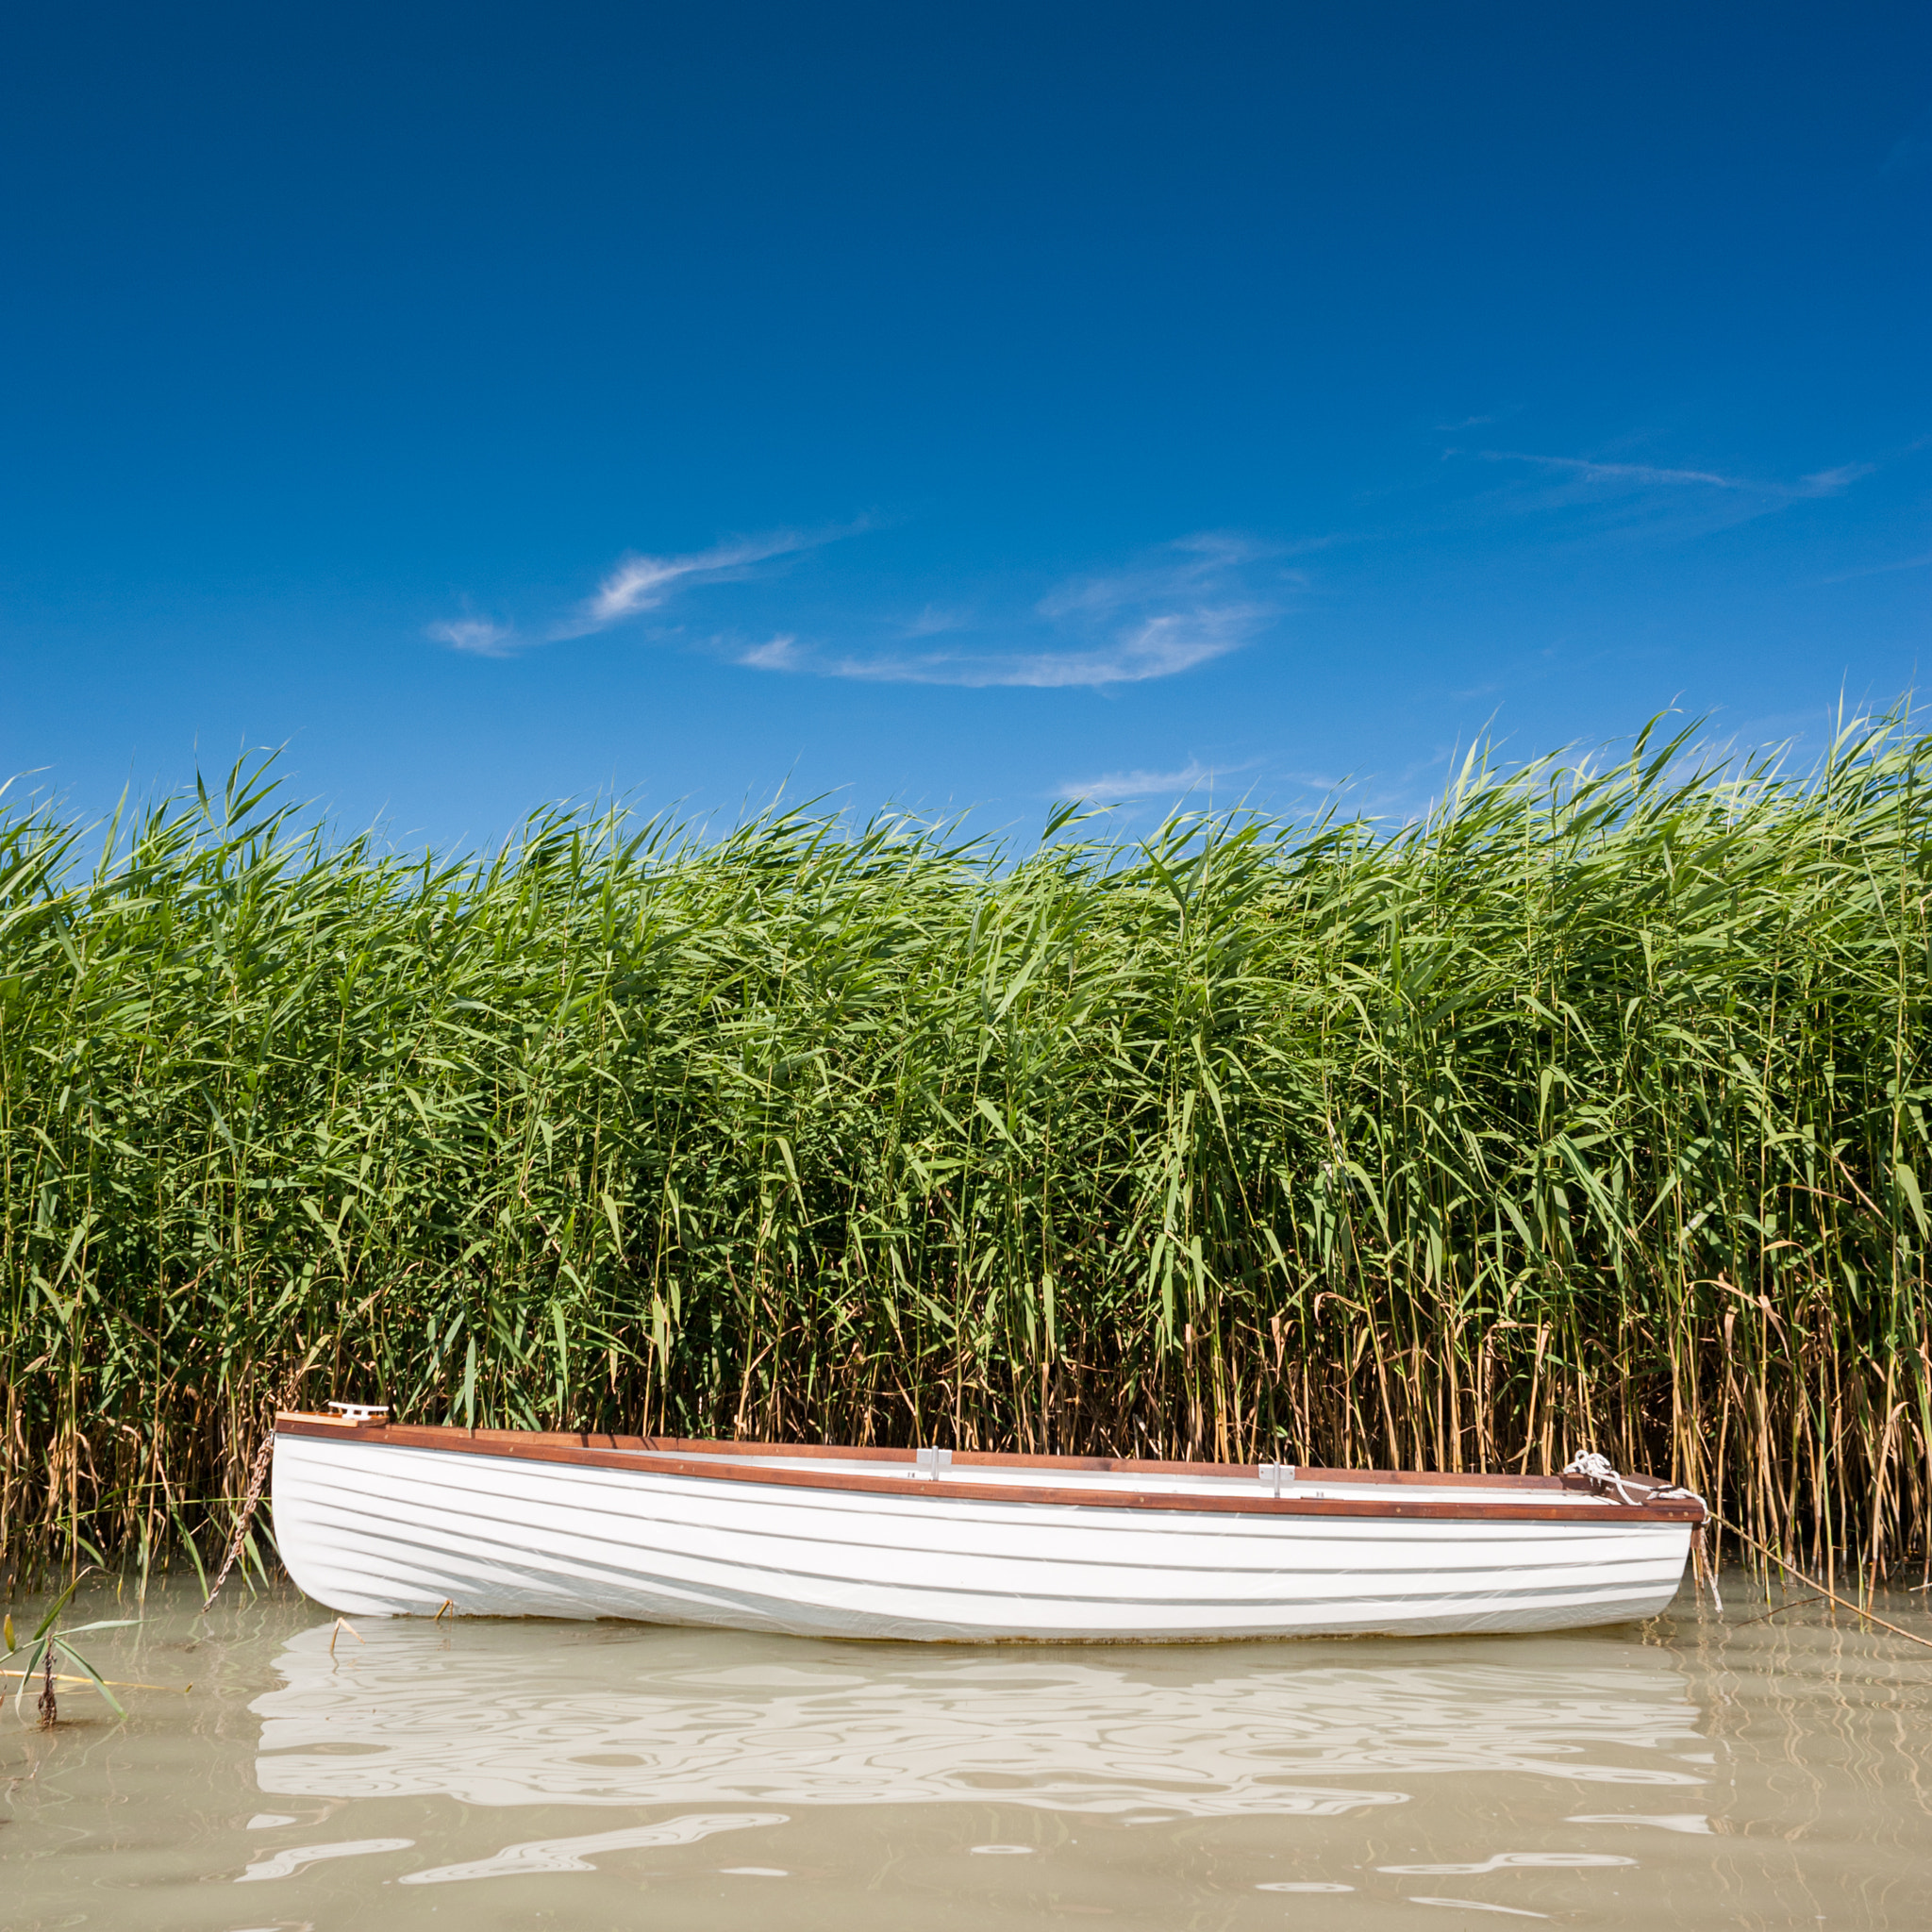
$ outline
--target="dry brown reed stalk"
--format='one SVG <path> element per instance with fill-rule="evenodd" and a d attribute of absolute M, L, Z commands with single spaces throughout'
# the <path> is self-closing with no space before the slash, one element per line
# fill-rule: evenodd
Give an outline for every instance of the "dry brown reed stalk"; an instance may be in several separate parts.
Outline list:
<path fill-rule="evenodd" d="M 1032 853 L 1001 852 L 945 826 L 769 815 L 713 841 L 665 824 L 550 811 L 487 863 L 397 856 L 302 824 L 261 767 L 102 831 L 89 867 L 75 825 L 29 812 L 0 830 L 0 1557 L 151 1561 L 231 1530 L 250 1454 L 276 1399 L 383 1398 L 411 1419 L 1452 1468 L 1552 1469 L 1583 1445 L 1701 1489 L 1764 1546 L 1870 1576 L 1926 1555 L 1932 1424 L 1925 1264 L 1932 844 L 1925 741 L 1899 717 L 1847 730 L 1816 772 L 1697 758 L 1648 732 L 1619 760 L 1495 773 L 1473 758 L 1433 817 L 1387 836 L 1365 822 L 1179 817 L 1142 841 L 1111 842 L 1065 810 Z"/>

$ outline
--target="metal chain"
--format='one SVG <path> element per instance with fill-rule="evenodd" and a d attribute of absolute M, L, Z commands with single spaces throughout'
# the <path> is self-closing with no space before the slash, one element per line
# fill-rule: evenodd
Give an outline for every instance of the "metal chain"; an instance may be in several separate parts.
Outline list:
<path fill-rule="evenodd" d="M 272 1423 L 257 1452 L 242 1509 L 238 1519 L 222 1566 L 201 1607 L 204 1613 L 208 1609 L 242 1552 L 248 1529 L 269 1473 L 275 1442 L 275 1430 Z"/>
<path fill-rule="evenodd" d="M 55 1646 L 53 1638 L 49 1636 L 43 1652 L 43 1688 L 36 1707 L 42 1728 L 51 1728 L 58 1723 L 58 1706 L 55 1688 L 54 1658 Z"/>

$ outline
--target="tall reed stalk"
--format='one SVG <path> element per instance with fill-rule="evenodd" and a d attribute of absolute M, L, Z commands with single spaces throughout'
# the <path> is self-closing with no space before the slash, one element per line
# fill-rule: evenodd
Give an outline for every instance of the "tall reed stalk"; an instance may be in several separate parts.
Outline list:
<path fill-rule="evenodd" d="M 1932 1452 L 1927 1314 L 1928 741 L 1896 719 L 1846 734 L 1816 772 L 1696 764 L 1684 742 L 1643 739 L 1609 768 L 1467 769 L 1436 813 L 1391 838 L 1360 822 L 1183 816 L 1141 842 L 1109 842 L 1070 811 L 1024 857 L 916 823 L 766 815 L 716 841 L 622 816 L 544 811 L 492 862 L 405 858 L 304 824 L 261 766 L 105 830 L 91 867 L 76 824 L 31 810 L 0 822 L 0 1530 L 10 1555 L 153 1561 L 182 1538 L 222 1532 L 273 1405 L 379 1396 L 410 1419 L 1464 1469 L 1545 1470 L 1584 1445 L 1700 1487 L 1755 1536 L 1817 1562 L 1874 1572 L 1924 1557 Z"/>

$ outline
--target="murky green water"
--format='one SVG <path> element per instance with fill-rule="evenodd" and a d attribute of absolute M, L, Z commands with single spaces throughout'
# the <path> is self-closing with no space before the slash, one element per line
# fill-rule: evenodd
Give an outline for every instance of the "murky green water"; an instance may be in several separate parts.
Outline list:
<path fill-rule="evenodd" d="M 8 1705 L 0 1727 L 0 1923 L 12 1932 L 55 1928 L 621 1927 L 1024 1928 L 1104 1920 L 1124 1927 L 1488 1927 L 1524 1915 L 1578 1926 L 1932 1926 L 1932 1652 L 1798 1608 L 1767 1623 L 1735 1582 L 1723 1619 L 1690 1604 L 1651 1625 L 1559 1638 L 1324 1641 L 1155 1650 L 936 1650 L 607 1625 L 360 1624 L 353 1634 L 292 1594 L 229 1602 L 203 1620 L 188 1590 L 151 1591 L 141 1627 L 80 1641 L 108 1676 L 173 1688 L 123 1690 L 125 1722 L 77 1685 L 62 1686 L 62 1724 L 45 1733 Z M 1932 1636 L 1924 1596 L 1897 1594 L 1883 1613 Z M 98 1592 L 73 1618 L 115 1613 Z"/>

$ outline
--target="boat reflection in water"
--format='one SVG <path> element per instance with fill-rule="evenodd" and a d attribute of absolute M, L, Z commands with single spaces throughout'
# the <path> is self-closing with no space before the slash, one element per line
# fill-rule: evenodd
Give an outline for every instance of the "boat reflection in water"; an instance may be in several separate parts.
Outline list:
<path fill-rule="evenodd" d="M 441 1794 L 472 1806 L 867 1806 L 993 1801 L 1073 1812 L 1167 1818 L 1346 1813 L 1406 1802 L 1420 1776 L 1505 1773 L 1574 1784 L 1686 1788 L 1701 1785 L 1699 1715 L 1681 1674 L 1657 1652 L 1555 1637 L 1496 1645 L 1427 1643 L 1139 1651 L 934 1652 L 899 1646 L 822 1645 L 724 1632 L 472 1623 L 450 1629 L 401 1622 L 359 1625 L 360 1641 L 325 1624 L 291 1639 L 276 1660 L 286 1682 L 251 1707 L 263 1722 L 257 1774 L 265 1794 L 345 1799 Z M 1658 1791 L 1659 1809 L 1681 1814 L 1696 1802 L 1688 1790 Z"/>

